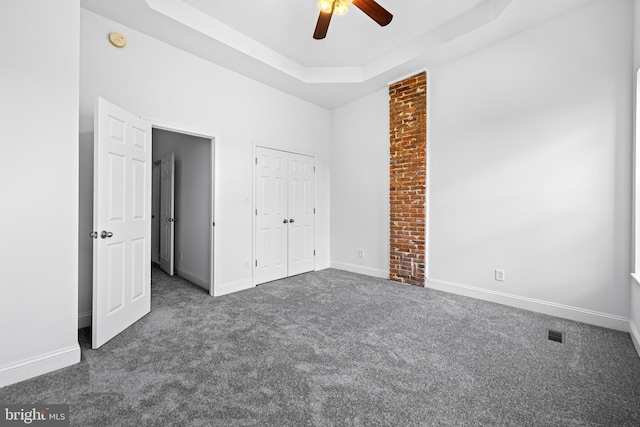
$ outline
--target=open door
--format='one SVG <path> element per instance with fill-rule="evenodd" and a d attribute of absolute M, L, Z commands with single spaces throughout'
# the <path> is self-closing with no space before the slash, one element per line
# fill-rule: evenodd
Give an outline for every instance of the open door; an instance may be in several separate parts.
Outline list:
<path fill-rule="evenodd" d="M 94 114 L 94 175 L 93 282 L 92 343 L 94 349 L 99 347 L 150 312 L 151 278 L 150 244 L 151 240 L 151 124 L 103 99 L 98 98 Z"/>
<path fill-rule="evenodd" d="M 171 276 L 174 276 L 174 251 L 175 229 L 175 199 L 174 195 L 175 191 L 175 155 L 172 151 L 161 158 L 160 183 L 160 263 L 161 269 Z"/>

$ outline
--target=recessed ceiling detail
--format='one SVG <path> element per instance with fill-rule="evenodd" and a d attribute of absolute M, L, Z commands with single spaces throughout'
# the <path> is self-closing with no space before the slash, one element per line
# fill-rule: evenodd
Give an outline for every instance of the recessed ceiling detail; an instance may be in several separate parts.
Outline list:
<path fill-rule="evenodd" d="M 362 82 L 377 76 L 402 63 L 407 62 L 423 54 L 425 50 L 450 41 L 489 23 L 497 18 L 513 0 L 459 0 L 472 8 L 453 17 L 440 14 L 441 19 L 450 19 L 430 31 L 418 35 L 411 40 L 406 40 L 400 49 L 391 49 L 377 57 L 371 56 L 361 58 L 366 62 L 359 66 L 334 67 L 328 66 L 306 66 L 258 41 L 245 33 L 237 30 L 215 18 L 216 12 L 216 1 L 188 0 L 145 0 L 151 9 L 226 45 L 290 76 L 304 83 L 355 83 Z M 297 0 L 296 7 L 305 5 L 312 11 L 318 11 L 313 1 Z M 250 7 L 254 15 L 264 16 L 261 12 Z M 348 39 L 341 42 L 348 44 Z M 451 13 L 459 11 L 450 9 Z M 264 19 L 270 22 L 275 22 L 269 19 Z"/>
<path fill-rule="evenodd" d="M 216 0 L 81 0 L 82 8 L 208 61 L 325 108 L 331 109 L 383 88 L 389 83 L 420 70 L 431 69 L 502 40 L 568 11 L 596 0 L 376 0 L 383 8 L 393 12 L 393 23 L 383 27 L 359 10 L 332 17 L 330 30 L 321 42 L 312 38 L 311 33 L 318 20 L 318 0 L 283 0 L 279 2 L 260 0 L 242 0 L 241 7 L 237 1 Z"/>

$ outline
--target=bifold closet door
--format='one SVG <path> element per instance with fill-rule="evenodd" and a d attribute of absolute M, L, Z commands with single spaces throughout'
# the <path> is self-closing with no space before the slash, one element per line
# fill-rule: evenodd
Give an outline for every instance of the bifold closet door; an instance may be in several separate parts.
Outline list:
<path fill-rule="evenodd" d="M 313 270 L 315 268 L 314 247 L 314 157 L 258 147 L 256 151 L 256 211 L 254 283 L 258 284 Z"/>

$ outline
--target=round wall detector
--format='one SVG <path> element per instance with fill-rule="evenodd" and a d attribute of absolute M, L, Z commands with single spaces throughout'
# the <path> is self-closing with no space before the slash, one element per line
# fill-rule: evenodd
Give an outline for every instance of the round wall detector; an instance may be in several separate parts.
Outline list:
<path fill-rule="evenodd" d="M 117 47 L 118 48 L 122 48 L 126 45 L 126 41 L 125 37 L 121 34 L 117 32 L 111 32 L 109 35 L 109 40 L 113 46 Z"/>

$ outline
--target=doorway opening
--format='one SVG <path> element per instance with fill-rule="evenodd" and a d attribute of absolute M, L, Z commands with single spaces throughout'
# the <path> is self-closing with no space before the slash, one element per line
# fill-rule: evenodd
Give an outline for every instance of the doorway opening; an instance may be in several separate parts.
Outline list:
<path fill-rule="evenodd" d="M 214 184 L 213 180 L 214 156 L 214 142 L 212 138 L 182 132 L 160 127 L 152 126 L 152 158 L 153 162 L 152 181 L 151 262 L 160 265 L 171 276 L 175 274 L 197 285 L 213 296 L 213 234 Z M 172 185 L 167 185 L 163 172 L 167 170 L 168 159 L 172 159 Z M 168 215 L 162 202 L 172 198 L 173 208 Z"/>
<path fill-rule="evenodd" d="M 152 222 L 153 130 L 157 129 L 204 138 L 208 141 L 207 167 L 199 178 L 208 190 L 198 196 L 201 200 L 197 204 L 209 219 L 197 233 L 209 237 L 202 251 L 208 270 L 200 275 L 200 285 L 213 296 L 217 287 L 217 249 L 214 218 L 218 180 L 215 174 L 219 169 L 216 165 L 218 145 L 213 133 L 199 133 L 153 123 L 98 96 L 96 101 L 94 117 L 93 190 L 92 230 L 89 234 L 92 241 L 92 300 L 91 323 L 92 348 L 97 349 L 151 311 Z M 188 193 L 193 189 L 189 188 L 183 193 Z"/>

